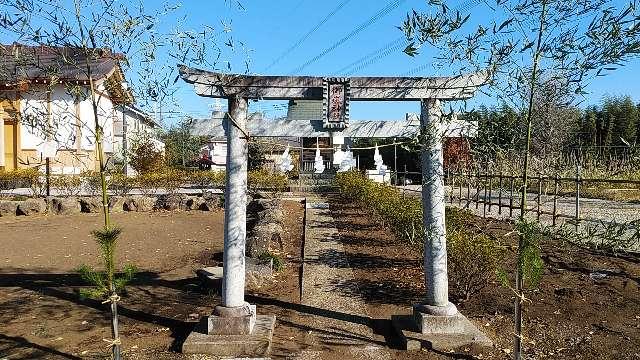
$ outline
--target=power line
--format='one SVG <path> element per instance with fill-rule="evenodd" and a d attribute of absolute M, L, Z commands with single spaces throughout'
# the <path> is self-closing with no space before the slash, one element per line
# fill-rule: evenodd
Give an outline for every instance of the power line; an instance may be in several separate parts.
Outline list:
<path fill-rule="evenodd" d="M 317 55 L 292 71 L 293 74 L 298 73 L 310 65 L 314 63 L 346 42 L 385 16 L 390 12 L 406 1 L 407 0 L 398 0 L 388 3 L 387 5 L 366 21 L 354 29 L 348 34 L 332 45 L 325 49 Z"/>
<path fill-rule="evenodd" d="M 467 0 L 467 1 L 457 6 L 453 11 L 458 12 L 466 12 L 471 10 L 480 4 L 483 0 Z M 410 76 L 414 75 L 431 66 L 431 63 L 425 63 L 402 74 L 399 76 Z"/>
<path fill-rule="evenodd" d="M 352 69 L 345 76 L 350 76 L 371 65 L 390 55 L 395 53 L 407 45 L 401 42 L 404 39 L 400 39 L 400 41 L 392 46 L 385 49 L 380 49 L 380 52 L 366 61 L 362 63 L 358 66 Z"/>
<path fill-rule="evenodd" d="M 400 37 L 390 42 L 382 47 L 371 52 L 355 61 L 348 65 L 335 72 L 337 74 L 345 74 L 349 70 L 356 67 L 361 64 L 367 62 L 369 59 L 381 54 L 382 53 L 391 48 L 393 48 L 404 39 L 404 37 Z"/>
<path fill-rule="evenodd" d="M 285 57 L 301 45 L 305 41 L 322 26 L 348 3 L 352 0 L 344 0 L 335 8 L 330 12 L 318 23 L 300 38 L 291 46 L 288 48 L 265 68 L 265 71 L 267 71 L 282 60 Z"/>
<path fill-rule="evenodd" d="M 345 76 L 350 76 L 392 54 L 397 50 L 400 50 L 405 44 L 399 45 L 407 38 L 401 37 L 388 44 L 368 54 L 354 62 L 344 67 L 337 72 L 338 74 L 346 73 Z M 448 11 L 467 11 L 476 6 L 477 6 L 480 0 L 468 0 L 460 4 L 454 9 Z M 351 69 L 351 71 L 346 71 Z"/>

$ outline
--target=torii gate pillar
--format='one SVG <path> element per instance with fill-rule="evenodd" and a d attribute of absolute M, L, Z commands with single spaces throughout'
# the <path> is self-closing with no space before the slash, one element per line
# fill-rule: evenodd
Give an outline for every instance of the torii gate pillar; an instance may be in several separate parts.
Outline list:
<path fill-rule="evenodd" d="M 425 227 L 424 242 L 424 273 L 426 293 L 425 302 L 420 308 L 427 313 L 453 315 L 457 312 L 455 306 L 449 302 L 448 293 L 447 259 L 446 242 L 445 209 L 445 189 L 443 179 L 443 159 L 441 115 L 440 101 L 436 99 L 421 100 L 421 114 L 420 118 L 423 141 L 421 152 L 422 181 L 423 222 Z"/>

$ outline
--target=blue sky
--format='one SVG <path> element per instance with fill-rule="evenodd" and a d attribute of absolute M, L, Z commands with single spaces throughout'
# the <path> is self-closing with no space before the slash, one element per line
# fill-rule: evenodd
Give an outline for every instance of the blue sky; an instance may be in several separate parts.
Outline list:
<path fill-rule="evenodd" d="M 413 59 L 402 52 L 402 44 L 384 53 L 379 51 L 404 35 L 397 28 L 411 9 L 425 9 L 425 0 L 398 0 L 399 6 L 386 6 L 397 1 L 385 0 L 271 0 L 240 0 L 242 7 L 237 6 L 237 0 L 183 1 L 181 13 L 187 16 L 183 26 L 198 29 L 208 25 L 219 31 L 226 28 L 237 44 L 235 53 L 225 52 L 222 58 L 231 62 L 233 71 L 244 72 L 244 60 L 250 58 L 250 72 L 268 75 L 289 75 L 298 69 L 300 74 L 310 75 L 393 76 L 405 75 L 420 76 L 447 76 L 446 70 L 436 71 L 430 65 L 433 54 L 423 53 Z M 605 94 L 629 94 L 637 103 L 640 99 L 640 60 L 636 59 L 623 68 L 605 77 L 599 78 L 597 83 L 590 86 L 586 104 L 598 103 Z M 402 119 L 406 112 L 418 112 L 418 103 L 386 103 L 352 102 L 351 117 L 355 119 Z M 182 116 L 206 117 L 214 105 L 214 99 L 196 97 L 190 87 L 180 82 L 177 94 L 181 105 L 175 112 L 162 114 L 165 125 L 170 125 Z M 449 2 L 451 8 L 461 7 L 470 9 L 475 17 L 482 21 L 489 20 L 479 12 L 482 8 L 479 0 L 454 0 Z M 273 117 L 284 114 L 285 107 L 273 102 L 251 103 L 251 110 L 266 111 L 267 116 Z M 348 66 L 368 55 L 370 60 L 363 65 L 350 68 Z M 493 104 L 491 99 L 480 97 L 473 102 Z M 373 21 L 368 21 L 386 7 L 388 11 Z M 148 7 L 158 6 L 158 2 L 148 0 L 143 3 Z M 11 40 L 0 32 L 3 43 Z M 314 32 L 299 42 L 313 28 Z M 308 64 L 300 70 L 302 64 Z M 64 0 L 68 5 L 71 0 Z M 163 24 L 168 27 L 173 24 Z"/>
<path fill-rule="evenodd" d="M 204 23 L 217 16 L 233 22 L 233 33 L 236 38 L 242 40 L 250 50 L 251 65 L 250 70 L 255 73 L 269 75 L 288 75 L 332 46 L 365 23 L 392 1 L 351 0 L 339 8 L 343 0 L 276 0 L 272 1 L 244 0 L 242 10 L 219 1 L 191 3 L 185 3 L 186 9 L 199 9 L 191 13 L 193 23 Z M 337 47 L 303 69 L 299 74 L 310 75 L 335 75 L 341 70 L 365 56 L 374 53 L 403 35 L 397 28 L 412 8 L 425 9 L 425 1 L 408 0 L 393 9 Z M 448 75 L 443 71 L 436 72 L 431 65 L 431 58 L 427 52 L 413 58 L 405 55 L 400 49 L 379 56 L 359 68 L 351 69 L 353 76 L 397 76 L 409 73 L 414 76 Z M 608 76 L 599 78 L 598 82 L 589 86 L 586 104 L 598 103 L 605 94 L 621 95 L 630 94 L 636 102 L 640 101 L 640 60 L 636 59 Z M 355 119 L 402 119 L 405 113 L 420 111 L 417 103 L 384 103 L 352 102 L 351 116 Z M 185 96 L 185 112 L 193 110 L 195 115 L 207 114 L 207 104 L 212 103 L 212 99 L 195 99 L 188 95 L 188 88 L 179 92 Z M 257 110 L 266 110 L 269 117 L 281 114 L 272 103 L 262 102 L 251 107 Z M 291 49 L 308 32 L 313 29 L 334 10 L 334 14 L 330 17 L 298 46 Z M 458 0 L 450 2 L 450 7 L 469 6 L 473 1 Z M 480 98 L 476 102 L 494 103 L 491 99 Z M 474 16 L 481 20 L 489 20 L 480 16 L 474 11 Z M 480 10 L 482 6 L 475 6 L 471 10 Z"/>

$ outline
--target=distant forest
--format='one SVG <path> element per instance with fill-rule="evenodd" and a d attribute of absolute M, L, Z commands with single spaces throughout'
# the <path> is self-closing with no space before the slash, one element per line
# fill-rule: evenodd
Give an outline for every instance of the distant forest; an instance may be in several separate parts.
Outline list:
<path fill-rule="evenodd" d="M 640 104 L 634 104 L 630 96 L 606 97 L 598 106 L 590 106 L 583 110 L 576 107 L 546 106 L 538 108 L 534 115 L 532 148 L 534 156 L 543 156 L 555 153 L 565 153 L 576 148 L 601 147 L 605 148 L 633 146 L 640 143 Z M 477 136 L 471 140 L 474 154 L 490 159 L 498 152 L 511 152 L 523 149 L 526 127 L 521 113 L 503 104 L 494 108 L 480 107 L 461 116 L 467 120 L 477 122 L 478 126 Z"/>

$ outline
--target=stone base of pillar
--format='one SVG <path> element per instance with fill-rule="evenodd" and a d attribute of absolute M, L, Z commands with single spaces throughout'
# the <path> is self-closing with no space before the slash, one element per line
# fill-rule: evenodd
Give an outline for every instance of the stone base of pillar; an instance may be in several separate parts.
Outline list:
<path fill-rule="evenodd" d="M 256 306 L 245 303 L 243 306 L 235 307 L 216 306 L 212 315 L 207 318 L 207 335 L 244 335 L 251 334 L 255 325 L 256 317 Z"/>
<path fill-rule="evenodd" d="M 182 352 L 186 354 L 203 354 L 234 358 L 239 357 L 266 357 L 270 354 L 273 333 L 275 325 L 275 316 L 271 315 L 263 315 L 255 316 L 254 310 L 253 327 L 250 333 L 246 334 L 210 334 L 210 330 L 217 331 L 221 330 L 211 329 L 212 325 L 230 328 L 238 325 L 238 319 L 234 319 L 225 323 L 220 316 L 213 315 L 209 317 L 203 318 L 195 328 L 189 335 L 182 346 Z M 246 329 L 246 323 L 239 322 L 241 325 L 236 328 Z"/>
<path fill-rule="evenodd" d="M 401 344 L 405 350 L 433 349 L 439 351 L 448 351 L 470 346 L 492 347 L 494 343 L 463 315 L 457 311 L 454 304 L 444 307 L 437 307 L 422 305 L 415 305 L 413 314 L 392 316 L 393 326 L 400 338 Z"/>

